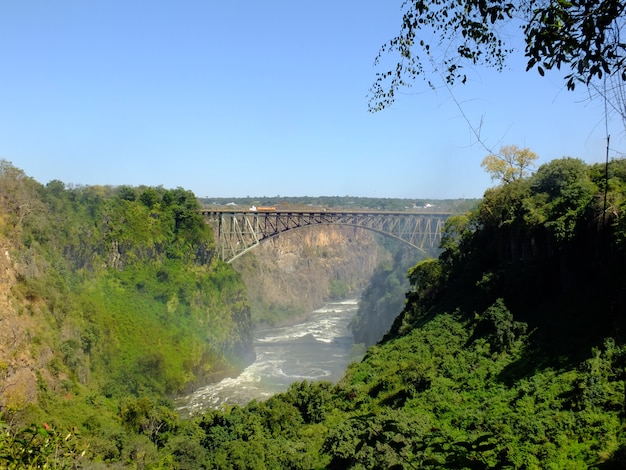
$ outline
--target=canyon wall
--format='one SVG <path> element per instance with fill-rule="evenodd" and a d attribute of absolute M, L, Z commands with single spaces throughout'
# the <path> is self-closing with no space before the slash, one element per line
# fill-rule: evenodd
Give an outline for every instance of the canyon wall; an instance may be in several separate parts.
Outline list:
<path fill-rule="evenodd" d="M 379 242 L 381 236 L 370 231 L 354 227 L 330 226 L 308 227 L 283 234 L 267 241 L 233 262 L 233 267 L 241 276 L 247 289 L 253 320 L 258 323 L 281 324 L 300 320 L 325 301 L 357 295 L 365 286 L 378 264 L 391 257 Z"/>

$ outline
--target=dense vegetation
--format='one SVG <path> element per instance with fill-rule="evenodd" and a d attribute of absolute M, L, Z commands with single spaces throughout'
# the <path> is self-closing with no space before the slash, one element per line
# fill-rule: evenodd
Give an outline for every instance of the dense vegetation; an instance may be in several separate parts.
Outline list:
<path fill-rule="evenodd" d="M 423 260 L 409 270 L 410 285 L 404 309 L 383 341 L 369 349 L 363 361 L 351 366 L 339 384 L 296 382 L 289 390 L 266 401 L 209 412 L 188 421 L 178 420 L 164 404 L 140 398 L 126 400 L 116 415 L 124 430 L 104 440 L 102 425 L 73 434 L 51 414 L 25 430 L 7 427 L 0 442 L 0 458 L 12 465 L 55 463 L 61 467 L 90 462 L 153 468 L 302 468 L 354 469 L 377 468 L 518 468 L 617 469 L 626 467 L 626 349 L 624 345 L 626 234 L 626 160 L 614 161 L 606 168 L 567 157 L 544 165 L 531 177 L 522 177 L 487 191 L 482 202 L 473 211 L 449 219 L 442 243 L 442 253 L 437 259 Z M 91 396 L 91 406 L 98 410 L 103 397 Z"/>
<path fill-rule="evenodd" d="M 3 347 L 0 365 L 2 417 L 15 426 L 45 421 L 56 428 L 71 429 L 90 435 L 92 453 L 110 455 L 119 461 L 123 440 L 115 451 L 96 450 L 113 436 L 125 432 L 119 421 L 134 400 L 159 401 L 213 377 L 237 371 L 252 353 L 252 328 L 244 288 L 235 272 L 215 257 L 211 231 L 198 212 L 199 203 L 189 190 L 154 188 L 66 187 L 60 180 L 41 185 L 4 160 L 0 164 L 0 244 L 14 263 L 18 275 L 10 293 L 12 302 L 2 314 L 4 329 L 13 328 L 14 336 L 25 340 L 12 342 L 8 352 Z M 22 379 L 30 374 L 36 376 L 37 401 L 28 401 L 30 382 Z M 5 465 L 0 451 L 0 468 Z"/>

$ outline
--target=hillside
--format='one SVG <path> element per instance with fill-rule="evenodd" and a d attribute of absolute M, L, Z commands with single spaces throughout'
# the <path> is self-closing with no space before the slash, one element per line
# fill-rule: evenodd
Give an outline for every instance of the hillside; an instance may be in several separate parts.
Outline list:
<path fill-rule="evenodd" d="M 214 247 L 211 232 L 197 212 L 198 204 L 192 193 L 181 189 L 147 188 L 67 187 L 57 180 L 42 186 L 6 161 L 0 161 L 0 320 L 2 324 L 0 354 L 0 409 L 5 419 L 25 423 L 39 412 L 58 412 L 60 408 L 81 407 L 86 396 L 103 397 L 114 401 L 129 396 L 167 396 L 239 369 L 252 358 L 252 326 L 243 284 L 233 270 L 213 257 Z"/>

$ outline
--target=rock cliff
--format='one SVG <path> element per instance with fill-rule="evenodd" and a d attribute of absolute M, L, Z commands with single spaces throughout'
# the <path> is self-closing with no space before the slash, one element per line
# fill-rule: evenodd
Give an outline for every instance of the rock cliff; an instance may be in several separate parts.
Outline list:
<path fill-rule="evenodd" d="M 43 346 L 39 348 L 41 354 L 39 361 L 33 356 L 33 350 L 30 346 L 32 336 L 36 334 L 39 328 L 38 323 L 31 314 L 20 314 L 20 309 L 12 292 L 16 282 L 17 273 L 15 264 L 10 256 L 8 245 L 0 241 L 0 409 L 19 409 L 27 403 L 35 403 L 37 398 L 37 381 L 35 371 L 50 355 L 48 350 Z"/>

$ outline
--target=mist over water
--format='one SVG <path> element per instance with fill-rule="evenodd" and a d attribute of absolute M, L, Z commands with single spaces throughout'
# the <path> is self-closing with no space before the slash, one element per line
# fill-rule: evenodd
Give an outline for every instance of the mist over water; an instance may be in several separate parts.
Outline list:
<path fill-rule="evenodd" d="M 175 401 L 180 415 L 187 416 L 200 413 L 209 408 L 218 408 L 223 404 L 244 405 L 254 399 L 262 400 L 284 391 L 294 382 L 322 380 L 336 382 L 342 377 L 350 360 L 350 356 L 353 340 L 348 324 L 357 311 L 358 302 L 355 298 L 343 301 L 326 303 L 322 308 L 314 311 L 307 321 L 292 326 L 260 330 L 255 333 L 256 361 L 244 370 L 238 377 L 225 379 L 218 383 L 202 387 L 191 394 Z"/>

